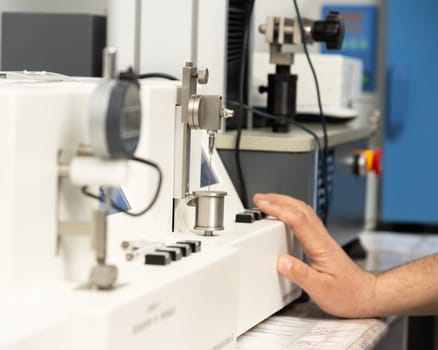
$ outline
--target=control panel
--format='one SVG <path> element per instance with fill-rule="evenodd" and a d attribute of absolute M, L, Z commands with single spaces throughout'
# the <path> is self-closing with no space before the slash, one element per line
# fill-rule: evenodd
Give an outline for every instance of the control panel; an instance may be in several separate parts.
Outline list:
<path fill-rule="evenodd" d="M 335 53 L 347 56 L 361 59 L 363 63 L 363 67 L 362 88 L 364 92 L 375 92 L 377 85 L 377 38 L 378 8 L 374 5 L 363 5 L 359 6 L 349 5 L 344 6 L 340 5 L 333 5 L 329 4 L 322 7 L 322 16 L 328 15 L 330 11 L 336 10 L 341 14 L 345 24 L 345 37 L 341 49 Z M 321 52 L 329 54 L 331 53 L 325 45 L 321 45 Z"/>
<path fill-rule="evenodd" d="M 152 242 L 141 240 L 136 241 L 123 241 L 121 246 L 124 251 L 126 260 L 129 261 L 138 260 L 142 260 L 145 265 L 167 265 L 174 261 L 177 261 L 189 256 L 193 253 L 197 253 L 201 251 L 201 241 L 195 240 L 188 240 L 178 241 L 174 243 L 166 244 L 162 242 Z"/>

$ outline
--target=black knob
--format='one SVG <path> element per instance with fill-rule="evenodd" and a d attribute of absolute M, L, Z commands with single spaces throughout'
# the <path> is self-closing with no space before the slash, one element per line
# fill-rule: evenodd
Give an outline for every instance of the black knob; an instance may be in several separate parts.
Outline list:
<path fill-rule="evenodd" d="M 330 11 L 325 20 L 321 21 L 314 21 L 312 28 L 312 36 L 315 41 L 320 42 L 326 42 L 327 49 L 332 50 L 339 50 L 342 46 L 343 41 L 345 32 L 345 26 L 342 17 L 340 13 L 335 11 Z"/>
<path fill-rule="evenodd" d="M 266 86 L 259 86 L 258 89 L 259 93 L 264 93 L 268 92 L 268 87 Z"/>

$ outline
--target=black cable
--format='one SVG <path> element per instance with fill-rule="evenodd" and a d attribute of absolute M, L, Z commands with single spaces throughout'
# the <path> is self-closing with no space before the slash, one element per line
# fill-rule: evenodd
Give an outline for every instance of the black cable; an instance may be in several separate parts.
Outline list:
<path fill-rule="evenodd" d="M 239 116 L 237 120 L 237 131 L 234 150 L 237 175 L 239 186 L 239 192 L 240 198 L 244 207 L 248 208 L 247 190 L 242 168 L 240 154 L 240 146 L 244 113 L 244 92 L 246 65 L 247 59 L 251 17 L 255 1 L 256 0 L 251 0 L 249 3 L 246 14 L 244 33 L 242 44 L 241 60 L 240 65 L 239 88 Z"/>
<path fill-rule="evenodd" d="M 81 188 L 81 192 L 85 195 L 96 200 L 101 201 L 102 199 L 101 197 L 88 191 L 88 186 L 82 186 Z M 115 204 L 114 201 L 113 204 Z"/>
<path fill-rule="evenodd" d="M 318 136 L 315 132 L 298 122 L 293 119 L 288 119 L 288 123 L 294 125 L 309 134 L 313 137 L 317 146 L 318 153 L 319 152 L 321 151 L 321 146 L 320 141 Z M 267 118 L 275 120 L 284 120 L 284 117 L 276 116 L 257 109 L 258 108 L 250 108 L 250 109 L 254 114 Z"/>
<path fill-rule="evenodd" d="M 136 157 L 132 157 L 131 160 L 147 165 L 156 169 L 159 177 L 156 191 L 153 198 L 149 204 L 142 210 L 138 212 L 129 212 L 124 209 L 120 207 L 111 199 L 111 207 L 129 216 L 136 217 L 140 216 L 144 214 L 151 209 L 156 202 L 158 198 L 161 189 L 162 181 L 162 172 L 158 164 L 148 160 L 142 158 Z M 85 195 L 94 199 L 101 201 L 102 199 L 105 200 L 105 196 L 103 199 L 99 196 L 88 191 L 88 186 L 83 186 L 80 191 Z"/>
<path fill-rule="evenodd" d="M 297 2 L 297 0 L 293 0 L 294 5 L 300 29 L 302 42 L 304 51 L 314 79 L 316 90 L 321 122 L 323 130 L 323 147 L 322 152 L 321 163 L 323 186 L 325 194 L 326 199 L 322 208 L 322 220 L 326 225 L 328 216 L 329 206 L 328 176 L 327 171 L 328 145 L 328 141 L 326 120 L 323 111 L 321 100 L 319 84 L 316 73 L 309 54 L 307 46 L 307 41 L 303 23 L 302 19 Z"/>
<path fill-rule="evenodd" d="M 312 136 L 314 138 L 317 148 L 318 152 L 321 152 L 321 146 L 319 138 L 317 134 L 313 131 L 307 127 L 300 123 L 292 119 L 288 119 L 288 123 L 296 126 Z M 271 114 L 254 107 L 249 106 L 245 104 L 243 106 L 245 109 L 250 111 L 254 114 L 258 115 L 267 119 L 276 120 L 284 120 L 284 117 Z M 239 106 L 240 104 L 239 102 L 228 100 L 227 103 L 231 105 L 234 105 Z"/>
<path fill-rule="evenodd" d="M 119 73 L 119 79 L 121 80 L 125 80 L 135 82 L 138 84 L 137 80 L 139 79 L 160 78 L 174 81 L 178 81 L 179 79 L 172 75 L 165 73 L 152 72 L 154 73 L 137 74 L 132 67 L 130 67 L 125 71 L 123 71 Z"/>
<path fill-rule="evenodd" d="M 172 75 L 164 73 L 146 73 L 144 74 L 140 74 L 136 77 L 139 79 L 159 78 L 161 78 L 174 81 L 178 81 L 179 79 Z"/>

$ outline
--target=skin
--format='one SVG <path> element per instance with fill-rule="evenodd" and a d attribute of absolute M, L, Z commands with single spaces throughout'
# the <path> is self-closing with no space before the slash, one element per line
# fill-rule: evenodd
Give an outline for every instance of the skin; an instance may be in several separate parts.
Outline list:
<path fill-rule="evenodd" d="M 290 227 L 295 236 L 301 242 L 304 252 L 310 261 L 309 265 L 287 254 L 279 256 L 277 263 L 277 269 L 284 276 L 304 289 L 318 306 L 326 312 L 336 316 L 350 318 L 373 317 L 398 314 L 404 314 L 427 315 L 438 314 L 438 255 L 430 256 L 407 264 L 382 273 L 371 273 L 364 270 L 351 260 L 330 235 L 312 208 L 302 201 L 284 195 L 274 194 L 256 194 L 253 199 L 258 208 L 267 214 L 276 217 Z"/>

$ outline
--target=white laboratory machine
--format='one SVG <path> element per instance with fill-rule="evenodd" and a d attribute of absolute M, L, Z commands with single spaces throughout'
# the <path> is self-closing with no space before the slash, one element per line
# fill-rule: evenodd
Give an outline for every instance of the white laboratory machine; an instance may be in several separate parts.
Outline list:
<path fill-rule="evenodd" d="M 161 349 L 234 349 L 238 336 L 301 295 L 301 290 L 276 272 L 276 257 L 284 252 L 302 257 L 301 249 L 283 223 L 271 218 L 260 219 L 250 224 L 235 222 L 235 215 L 244 210 L 230 179 L 214 147 L 215 136 L 223 118 L 232 116 L 232 112 L 224 108 L 220 96 L 197 94 L 197 85 L 208 82 L 208 71 L 188 63 L 183 67 L 182 82 L 147 80 L 138 82 L 115 79 L 110 69 L 106 79 L 75 79 L 44 73 L 3 74 L 6 78 L 0 81 L 0 106 L 1 110 L 0 149 L 2 162 L 0 174 L 3 191 L 0 212 L 3 233 L 0 248 L 0 349 L 28 349 L 103 350 L 156 348 Z M 134 214 L 156 199 L 154 204 L 143 216 L 131 216 L 117 212 L 115 192 Z M 201 166 L 208 180 L 201 185 Z M 162 171 L 161 189 L 156 192 Z M 158 164 L 159 169 L 144 164 Z"/>

